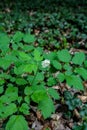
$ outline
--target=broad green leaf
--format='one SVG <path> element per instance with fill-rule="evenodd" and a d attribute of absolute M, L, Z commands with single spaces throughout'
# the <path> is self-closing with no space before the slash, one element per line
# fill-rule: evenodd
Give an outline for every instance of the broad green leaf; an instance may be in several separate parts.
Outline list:
<path fill-rule="evenodd" d="M 48 88 L 48 94 L 53 98 L 57 100 L 58 99 L 60 99 L 59 93 L 54 89 L 52 88 Z"/>
<path fill-rule="evenodd" d="M 57 52 L 58 59 L 63 62 L 69 62 L 71 60 L 71 56 L 68 50 L 64 49 L 62 50 Z"/>
<path fill-rule="evenodd" d="M 6 89 L 5 93 L 4 97 L 5 95 L 6 97 L 9 102 L 14 101 L 18 99 L 18 88 L 11 86 L 10 86 Z"/>
<path fill-rule="evenodd" d="M 19 58 L 20 60 L 29 61 L 31 60 L 31 57 L 27 54 L 25 52 L 19 51 Z"/>
<path fill-rule="evenodd" d="M 6 89 L 5 94 L 15 93 L 18 93 L 18 88 L 13 86 L 10 86 Z"/>
<path fill-rule="evenodd" d="M 21 115 L 14 115 L 12 116 L 11 116 L 8 122 L 7 122 L 5 130 L 28 130 L 29 128 L 28 129 L 28 124 L 24 117 Z"/>
<path fill-rule="evenodd" d="M 85 80 L 87 80 L 87 70 L 83 68 L 76 68 L 75 71 L 77 73 Z"/>
<path fill-rule="evenodd" d="M 66 72 L 65 70 L 65 75 L 72 75 L 73 71 L 72 73 L 72 70 L 67 70 Z"/>
<path fill-rule="evenodd" d="M 32 95 L 31 97 L 34 102 L 39 103 L 41 101 L 46 99 L 47 98 L 47 94 L 45 90 L 36 90 Z"/>
<path fill-rule="evenodd" d="M 25 87 L 24 93 L 26 94 L 24 95 L 31 95 L 33 92 L 32 87 Z"/>
<path fill-rule="evenodd" d="M 11 103 L 11 101 L 6 95 L 2 95 L 0 98 L 0 103 L 7 104 Z M 13 95 L 12 94 L 12 96 L 13 96 Z"/>
<path fill-rule="evenodd" d="M 21 108 L 20 106 L 19 111 L 26 115 L 29 115 L 29 105 L 25 103 L 22 103 Z"/>
<path fill-rule="evenodd" d="M 24 44 L 22 48 L 25 52 L 26 51 L 30 52 L 34 50 L 34 46 L 32 45 L 28 45 Z"/>
<path fill-rule="evenodd" d="M 70 86 L 74 86 L 72 87 L 78 90 L 84 90 L 84 86 L 83 86 L 81 78 L 77 76 L 73 75 L 66 75 L 65 77 L 66 79 L 66 83 Z"/>
<path fill-rule="evenodd" d="M 11 77 L 11 75 L 6 73 L 2 73 L 0 74 L 0 78 L 4 79 L 2 78 L 6 79 L 10 79 Z"/>
<path fill-rule="evenodd" d="M 28 73 L 36 72 L 37 70 L 37 65 L 34 63 L 30 64 L 28 64 L 24 66 L 23 72 Z"/>
<path fill-rule="evenodd" d="M 21 75 L 25 72 L 23 71 L 25 66 L 26 65 L 21 64 L 23 65 L 17 66 L 19 67 L 14 67 L 14 73 L 17 75 Z"/>
<path fill-rule="evenodd" d="M 63 68 L 66 70 L 71 70 L 72 68 L 69 63 L 65 63 L 67 64 L 64 64 Z"/>
<path fill-rule="evenodd" d="M 55 110 L 53 102 L 50 98 L 46 98 L 46 99 L 41 101 L 38 106 L 38 109 L 42 111 L 41 112 L 42 114 L 45 119 L 51 116 L 51 114 L 55 112 Z"/>
<path fill-rule="evenodd" d="M 72 59 L 72 63 L 76 64 L 77 65 L 82 65 L 82 64 L 85 60 L 85 54 L 82 52 L 77 52 Z"/>
<path fill-rule="evenodd" d="M 7 34 L 3 33 L 0 33 L 0 48 L 2 51 L 6 51 L 9 47 L 9 45 L 10 39 Z"/>
<path fill-rule="evenodd" d="M 53 60 L 52 64 L 57 70 L 61 70 L 62 66 L 57 60 Z"/>
<path fill-rule="evenodd" d="M 18 31 L 14 34 L 13 38 L 14 42 L 19 43 L 22 39 L 24 34 L 22 32 Z"/>
<path fill-rule="evenodd" d="M 57 76 L 57 79 L 61 82 L 63 82 L 65 79 L 65 75 L 64 74 L 60 72 Z"/>
<path fill-rule="evenodd" d="M 2 86 L 0 86 L 0 94 L 2 94 L 4 90 L 4 87 Z"/>
<path fill-rule="evenodd" d="M 24 42 L 28 43 L 32 43 L 35 42 L 35 36 L 29 33 L 26 33 L 23 38 Z"/>
<path fill-rule="evenodd" d="M 0 67 L 4 69 L 5 70 L 9 68 L 10 65 L 11 67 L 11 64 L 15 63 L 17 60 L 16 56 L 11 54 L 7 54 L 7 55 L 4 56 L 6 57 L 0 58 Z"/>
<path fill-rule="evenodd" d="M 30 104 L 30 97 L 29 96 L 25 96 L 25 98 L 24 99 L 27 104 Z"/>
<path fill-rule="evenodd" d="M 26 85 L 27 83 L 27 81 L 25 79 L 21 78 L 16 78 L 15 82 L 17 83 L 15 84 L 22 85 Z"/>
<path fill-rule="evenodd" d="M 87 69 L 87 60 L 86 61 L 85 59 L 84 64 Z"/>
<path fill-rule="evenodd" d="M 3 85 L 5 82 L 6 81 L 2 78 L 0 78 L 0 85 Z"/>
<path fill-rule="evenodd" d="M 41 84 L 36 85 L 32 86 L 33 93 L 34 92 L 39 90 L 43 91 L 46 91 L 46 87 L 44 86 L 45 85 L 41 83 Z"/>
<path fill-rule="evenodd" d="M 6 106 L 4 106 L 5 108 L 3 112 L 3 117 L 5 118 L 11 115 L 16 112 L 17 112 L 17 106 L 13 103 L 10 104 Z"/>
<path fill-rule="evenodd" d="M 49 52 L 51 53 L 46 53 L 44 54 L 44 58 L 50 60 L 51 62 L 55 59 L 56 55 L 56 53 L 54 52 Z"/>
<path fill-rule="evenodd" d="M 47 83 L 48 86 L 52 86 L 56 84 L 56 81 L 54 77 L 49 77 Z"/>
<path fill-rule="evenodd" d="M 40 61 L 44 58 L 41 56 L 41 54 L 36 48 L 34 51 L 34 58 L 36 61 Z"/>
<path fill-rule="evenodd" d="M 30 84 L 32 85 L 33 82 L 35 78 L 35 75 L 29 75 L 27 79 Z"/>
<path fill-rule="evenodd" d="M 22 102 L 23 98 L 22 96 L 18 96 L 18 99 L 17 100 L 19 104 Z"/>
<path fill-rule="evenodd" d="M 5 58 L 0 58 L 0 67 L 4 69 L 4 70 L 8 69 L 11 64 L 11 61 L 9 59 Z"/>
<path fill-rule="evenodd" d="M 33 84 L 32 82 L 33 85 L 43 82 L 44 78 L 44 74 L 42 72 L 38 72 L 34 79 Z"/>

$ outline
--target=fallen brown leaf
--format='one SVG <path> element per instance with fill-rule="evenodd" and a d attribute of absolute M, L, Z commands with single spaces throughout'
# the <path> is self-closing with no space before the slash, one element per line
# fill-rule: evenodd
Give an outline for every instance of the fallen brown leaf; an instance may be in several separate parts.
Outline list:
<path fill-rule="evenodd" d="M 78 97 L 83 103 L 87 102 L 87 96 L 78 96 Z"/>

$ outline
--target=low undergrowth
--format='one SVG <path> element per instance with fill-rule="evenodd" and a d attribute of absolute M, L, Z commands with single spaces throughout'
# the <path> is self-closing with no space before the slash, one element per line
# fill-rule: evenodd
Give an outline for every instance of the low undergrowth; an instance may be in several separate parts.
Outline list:
<path fill-rule="evenodd" d="M 25 115 L 29 115 L 31 110 L 31 106 L 36 106 L 38 111 L 41 111 L 41 115 L 42 115 L 44 119 L 50 118 L 51 114 L 55 112 L 55 109 L 54 102 L 61 99 L 60 94 L 57 90 L 52 87 L 58 85 L 61 83 L 65 83 L 70 87 L 79 91 L 84 91 L 85 89 L 84 85 L 83 84 L 87 79 L 87 62 L 86 55 L 82 52 L 78 52 L 74 54 L 71 54 L 68 49 L 64 49 L 52 52 L 45 52 L 42 47 L 35 47 L 35 36 L 29 33 L 25 33 L 18 31 L 13 35 L 8 36 L 6 33 L 0 33 L 1 40 L 0 41 L 0 95 L 0 117 L 3 121 L 3 122 L 7 120 L 7 122 L 5 128 L 7 130 L 12 130 L 21 129 L 28 130 L 28 124 L 25 118 Z M 70 111 L 71 111 L 76 107 L 80 106 L 80 100 L 74 99 L 71 95 L 69 100 L 69 96 L 67 96 L 66 103 L 68 106 Z M 85 117 L 87 113 L 83 112 L 84 106 L 81 109 L 81 115 L 86 119 Z M 75 129 L 76 130 L 77 126 Z"/>
<path fill-rule="evenodd" d="M 86 53 L 87 45 L 87 3 L 85 0 L 81 1 L 79 0 L 75 2 L 75 0 L 66 0 L 62 2 L 59 0 L 54 1 L 54 0 L 41 1 L 39 0 L 35 1 L 31 0 L 21 1 L 16 0 L 14 1 L 5 0 L 2 2 L 0 2 L 0 127 L 6 130 L 25 130 L 32 129 L 31 125 L 32 121 L 27 119 L 32 117 L 32 113 L 36 114 L 35 115 L 35 119 L 37 119 L 37 114 L 39 111 L 39 118 L 40 124 L 42 120 L 46 121 L 50 119 L 52 115 L 58 112 L 62 112 L 62 118 L 67 120 L 69 126 L 69 121 L 73 119 L 73 125 L 69 128 L 73 130 L 87 130 L 87 51 Z M 61 108 L 64 107 L 65 105 L 65 109 L 63 108 L 63 113 Z M 62 107 L 56 107 L 57 105 Z M 52 128 L 46 128 L 50 130 Z"/>

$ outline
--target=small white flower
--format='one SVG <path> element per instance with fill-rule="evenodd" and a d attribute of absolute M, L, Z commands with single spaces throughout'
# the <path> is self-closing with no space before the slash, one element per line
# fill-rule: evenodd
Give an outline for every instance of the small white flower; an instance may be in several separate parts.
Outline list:
<path fill-rule="evenodd" d="M 45 68 L 49 66 L 50 64 L 50 60 L 46 59 L 47 60 L 42 61 L 42 67 Z"/>

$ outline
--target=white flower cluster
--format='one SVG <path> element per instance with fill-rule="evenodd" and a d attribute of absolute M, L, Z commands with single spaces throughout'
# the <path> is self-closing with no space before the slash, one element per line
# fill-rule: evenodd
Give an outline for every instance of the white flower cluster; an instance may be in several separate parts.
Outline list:
<path fill-rule="evenodd" d="M 42 67 L 45 68 L 49 66 L 50 64 L 50 60 L 46 59 L 47 60 L 42 61 Z"/>

